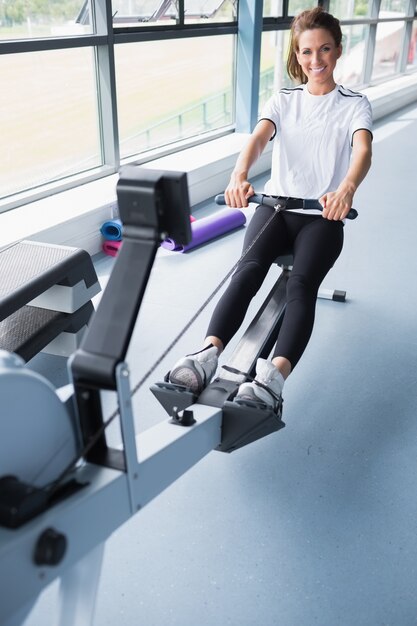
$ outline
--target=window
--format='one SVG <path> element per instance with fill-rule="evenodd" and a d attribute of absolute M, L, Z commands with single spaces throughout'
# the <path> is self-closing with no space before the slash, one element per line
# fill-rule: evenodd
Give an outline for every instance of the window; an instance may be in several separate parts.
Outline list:
<path fill-rule="evenodd" d="M 392 21 L 388 22 L 382 22 L 377 25 L 376 35 L 375 50 L 373 62 L 372 80 L 377 81 L 381 79 L 395 74 L 400 57 L 405 33 L 405 25 L 403 21 Z"/>
<path fill-rule="evenodd" d="M 2 78 L 2 88 L 0 92 L 0 126 L 2 130 L 2 151 L 0 173 L 1 196 L 6 196 L 53 181 L 77 174 L 102 164 L 97 113 L 97 92 L 95 78 L 94 49 L 88 48 L 35 52 L 0 56 L 0 74 Z"/>
<path fill-rule="evenodd" d="M 92 26 L 88 23 L 82 23 L 81 15 L 89 3 L 81 0 L 0 0 L 0 39 L 16 39 L 52 37 L 87 34 L 92 32 Z"/>
<path fill-rule="evenodd" d="M 185 0 L 184 5 L 185 23 L 195 23 L 218 22 L 228 22 L 236 20 L 237 14 L 236 9 L 238 4 L 230 0 Z"/>
<path fill-rule="evenodd" d="M 262 41 L 260 71 L 259 108 L 259 114 L 265 102 L 277 91 L 283 87 L 293 85 L 287 73 L 286 68 L 289 40 L 289 30 L 276 31 L 264 32 L 262 36 Z"/>
<path fill-rule="evenodd" d="M 263 17 L 281 17 L 283 14 L 283 4 L 282 0 L 264 0 L 263 7 Z"/>
<path fill-rule="evenodd" d="M 336 17 L 341 20 L 344 20 L 356 18 L 364 18 L 370 16 L 370 13 L 372 4 L 371 0 L 330 0 L 329 11 Z"/>
<path fill-rule="evenodd" d="M 288 7 L 288 15 L 293 16 L 297 15 L 297 14 L 306 9 L 314 8 L 317 4 L 317 2 L 313 0 L 289 0 Z"/>
<path fill-rule="evenodd" d="M 342 55 L 338 61 L 335 72 L 335 79 L 338 83 L 350 88 L 357 86 L 362 84 L 365 58 L 366 46 L 369 30 L 369 26 L 358 24 L 347 26 L 342 27 L 343 37 L 342 41 L 343 51 Z"/>
<path fill-rule="evenodd" d="M 252 34 L 248 8 L 239 13 L 239 0 L 0 0 L 0 74 L 2 78 L 0 97 L 0 119 L 3 147 L 0 159 L 0 211 L 15 206 L 31 196 L 51 193 L 45 186 L 52 182 L 55 189 L 118 171 L 121 160 L 146 160 L 156 148 L 165 153 L 219 134 L 233 131 L 235 119 L 239 119 L 239 130 L 249 128 L 257 112 L 274 92 L 291 84 L 286 72 L 286 64 L 291 16 L 316 5 L 318 0 L 264 0 L 261 43 L 259 48 L 259 34 Z M 407 0 L 329 0 L 324 5 L 341 20 L 344 51 L 335 71 L 336 80 L 348 87 L 359 88 L 388 79 L 405 72 L 417 72 L 417 16 L 414 3 Z M 248 94 L 248 107 L 239 100 L 239 116 L 235 116 L 235 93 L 247 92 L 252 78 L 256 85 L 259 71 L 259 94 Z M 248 43 L 247 48 L 237 45 L 240 34 Z M 234 52 L 243 50 L 245 54 L 238 58 Z"/>
<path fill-rule="evenodd" d="M 116 46 L 117 95 L 121 154 L 122 158 L 176 141 L 229 125 L 233 122 L 234 67 L 234 36 L 215 36 L 135 43 Z M 178 67 L 182 70 L 178 76 Z"/>
<path fill-rule="evenodd" d="M 417 21 L 413 21 L 412 32 L 409 46 L 407 58 L 407 68 L 408 70 L 412 69 L 417 68 Z"/>
<path fill-rule="evenodd" d="M 284 16 L 284 11 L 283 0 L 264 0 L 263 9 L 263 16 L 266 17 L 275 17 L 275 18 Z M 317 2 L 313 0 L 288 0 L 287 15 L 292 16 L 296 15 L 302 11 L 306 9 L 312 8 L 317 5 Z"/>
<path fill-rule="evenodd" d="M 184 0 L 184 14 L 181 16 L 179 3 L 172 0 L 113 0 L 112 5 L 113 22 L 115 26 L 148 26 L 167 25 L 180 23 L 193 24 L 212 22 L 229 22 L 236 20 L 236 4 L 231 0 Z"/>
<path fill-rule="evenodd" d="M 381 3 L 379 13 L 379 17 L 396 17 L 405 16 L 407 13 L 409 5 L 409 0 L 381 0 Z"/>

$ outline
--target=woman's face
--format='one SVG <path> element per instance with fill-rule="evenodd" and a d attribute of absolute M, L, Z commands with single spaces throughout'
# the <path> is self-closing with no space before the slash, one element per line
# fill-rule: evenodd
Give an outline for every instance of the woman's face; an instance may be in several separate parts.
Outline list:
<path fill-rule="evenodd" d="M 335 82 L 333 77 L 333 73 L 336 63 L 342 52 L 342 46 L 336 46 L 333 36 L 329 31 L 322 28 L 316 28 L 300 33 L 298 41 L 298 51 L 296 52 L 297 60 L 308 80 L 308 90 L 314 95 L 323 95 L 331 91 L 335 86 Z"/>

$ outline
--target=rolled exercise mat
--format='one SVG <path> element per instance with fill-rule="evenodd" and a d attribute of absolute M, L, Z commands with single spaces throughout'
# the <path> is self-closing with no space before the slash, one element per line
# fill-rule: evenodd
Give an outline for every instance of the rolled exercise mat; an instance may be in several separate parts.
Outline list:
<path fill-rule="evenodd" d="M 105 241 L 102 246 L 103 252 L 108 255 L 113 256 L 117 256 L 117 254 L 122 244 L 122 241 Z"/>
<path fill-rule="evenodd" d="M 113 219 L 105 222 L 100 229 L 101 234 L 106 240 L 111 241 L 122 241 L 122 223 L 120 219 Z M 189 217 L 191 222 L 195 221 L 195 218 L 192 216 Z"/>
<path fill-rule="evenodd" d="M 211 240 L 219 236 L 242 226 L 246 223 L 246 216 L 241 210 L 228 207 L 208 216 L 197 220 L 191 223 L 192 238 L 190 243 L 186 245 L 177 244 L 174 240 L 168 238 L 160 244 L 165 248 L 172 251 L 185 252 Z"/>
<path fill-rule="evenodd" d="M 120 241 L 122 238 L 122 223 L 120 219 L 114 219 L 104 222 L 100 230 L 102 235 L 106 240 L 113 241 Z"/>

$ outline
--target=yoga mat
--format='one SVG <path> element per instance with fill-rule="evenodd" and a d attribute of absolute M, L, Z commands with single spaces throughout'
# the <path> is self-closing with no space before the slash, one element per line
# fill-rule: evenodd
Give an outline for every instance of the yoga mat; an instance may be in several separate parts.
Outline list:
<path fill-rule="evenodd" d="M 191 242 L 184 246 L 176 243 L 173 239 L 168 238 L 160 245 L 168 250 L 181 252 L 185 252 L 194 248 L 219 236 L 244 225 L 246 221 L 246 217 L 244 213 L 238 209 L 228 207 L 209 216 L 196 220 L 191 224 L 192 238 Z"/>
<path fill-rule="evenodd" d="M 117 256 L 117 254 L 122 244 L 122 241 L 105 241 L 102 246 L 103 252 L 111 256 Z"/>
<path fill-rule="evenodd" d="M 114 220 L 109 220 L 104 223 L 103 224 L 100 230 L 101 233 L 104 238 L 109 241 L 121 241 L 122 237 L 122 223 L 120 219 L 112 219 Z M 195 218 L 192 216 L 189 217 L 191 222 L 195 221 Z"/>
<path fill-rule="evenodd" d="M 122 238 L 122 223 L 120 219 L 112 219 L 104 222 L 100 230 L 101 234 L 106 240 L 113 241 L 120 241 Z"/>

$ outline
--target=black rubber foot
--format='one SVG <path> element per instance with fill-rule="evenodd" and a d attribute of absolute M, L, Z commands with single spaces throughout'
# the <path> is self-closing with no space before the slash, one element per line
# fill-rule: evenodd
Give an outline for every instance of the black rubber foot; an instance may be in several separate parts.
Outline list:
<path fill-rule="evenodd" d="M 335 290 L 332 299 L 335 301 L 341 302 L 345 302 L 346 300 L 346 291 Z"/>

